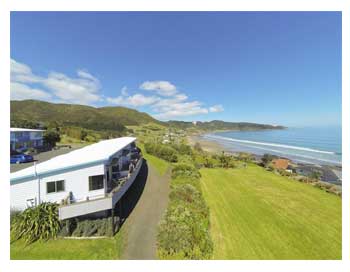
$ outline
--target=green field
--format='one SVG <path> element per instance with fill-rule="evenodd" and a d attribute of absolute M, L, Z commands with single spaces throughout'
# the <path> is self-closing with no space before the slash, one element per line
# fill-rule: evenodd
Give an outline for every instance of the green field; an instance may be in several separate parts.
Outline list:
<path fill-rule="evenodd" d="M 11 259 L 14 260 L 107 260 L 120 259 L 120 258 L 124 244 L 123 230 L 116 234 L 114 238 L 94 239 L 85 239 L 81 240 L 61 239 L 35 242 L 29 245 L 25 245 L 21 240 L 12 243 L 10 249 Z"/>
<path fill-rule="evenodd" d="M 291 180 L 274 174 L 254 165 L 250 165 L 246 168 L 225 170 L 226 169 L 202 169 L 202 186 L 205 198 L 210 208 L 211 216 L 211 232 L 214 243 L 214 259 L 341 259 L 341 198 L 332 194 L 327 193 L 310 185 Z"/>

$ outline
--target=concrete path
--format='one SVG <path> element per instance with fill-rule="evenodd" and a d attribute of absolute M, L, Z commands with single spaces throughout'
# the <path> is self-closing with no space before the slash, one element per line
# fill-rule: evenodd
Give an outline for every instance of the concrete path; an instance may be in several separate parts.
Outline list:
<path fill-rule="evenodd" d="M 145 164 L 147 169 L 141 169 L 140 172 L 141 176 L 147 174 L 148 174 L 144 184 L 140 186 L 142 191 L 141 193 L 139 188 L 129 188 L 138 191 L 139 198 L 138 201 L 129 213 L 129 215 L 122 227 L 122 228 L 126 228 L 127 237 L 126 244 L 123 254 L 122 259 L 135 260 L 156 259 L 156 243 L 157 227 L 160 220 L 167 207 L 168 201 L 170 178 L 170 168 L 164 176 L 160 176 L 156 170 L 150 165 Z M 128 196 L 126 194 L 126 197 L 123 203 L 127 201 Z"/>

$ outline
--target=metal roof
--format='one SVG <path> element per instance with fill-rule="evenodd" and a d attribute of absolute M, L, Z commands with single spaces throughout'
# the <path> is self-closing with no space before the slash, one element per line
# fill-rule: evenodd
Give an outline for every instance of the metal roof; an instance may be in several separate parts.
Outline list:
<path fill-rule="evenodd" d="M 10 131 L 13 132 L 39 132 L 44 131 L 46 130 L 36 129 L 20 128 L 10 128 Z"/>
<path fill-rule="evenodd" d="M 10 174 L 10 181 L 13 182 L 22 180 L 26 179 L 30 179 L 38 175 L 44 175 L 53 174 L 53 172 L 68 171 L 71 169 L 76 169 L 78 168 L 105 162 L 113 155 L 117 152 L 121 150 L 129 144 L 135 141 L 137 139 L 133 137 L 122 137 L 108 140 L 104 140 L 70 152 L 53 158 L 44 162 L 43 162 Z"/>

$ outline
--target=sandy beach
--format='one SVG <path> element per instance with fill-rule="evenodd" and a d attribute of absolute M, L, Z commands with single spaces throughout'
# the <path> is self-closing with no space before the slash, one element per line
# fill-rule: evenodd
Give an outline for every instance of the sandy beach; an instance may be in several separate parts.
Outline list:
<path fill-rule="evenodd" d="M 216 142 L 204 139 L 199 135 L 191 135 L 186 137 L 189 145 L 193 146 L 197 143 L 199 143 L 204 151 L 216 153 L 217 152 L 225 151 L 225 149 L 223 146 Z"/>

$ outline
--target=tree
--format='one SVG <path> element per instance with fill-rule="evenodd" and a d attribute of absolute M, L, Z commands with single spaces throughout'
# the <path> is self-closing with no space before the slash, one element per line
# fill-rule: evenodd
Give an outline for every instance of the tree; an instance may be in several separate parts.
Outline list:
<path fill-rule="evenodd" d="M 47 130 L 44 134 L 43 139 L 46 144 L 52 147 L 56 146 L 56 143 L 60 141 L 60 135 L 57 131 L 53 130 Z"/>
<path fill-rule="evenodd" d="M 262 158 L 261 159 L 263 166 L 266 167 L 269 165 L 274 158 L 274 156 L 270 154 L 264 154 Z"/>
<path fill-rule="evenodd" d="M 81 130 L 80 139 L 84 141 L 88 135 L 87 131 L 83 129 Z"/>
<path fill-rule="evenodd" d="M 219 160 L 222 168 L 228 168 L 229 166 L 230 161 L 230 157 L 225 155 L 224 151 L 223 150 L 220 156 L 219 155 Z"/>
<path fill-rule="evenodd" d="M 317 171 L 312 171 L 314 172 L 310 173 L 309 177 L 316 180 L 320 180 L 321 176 L 321 173 Z"/>

